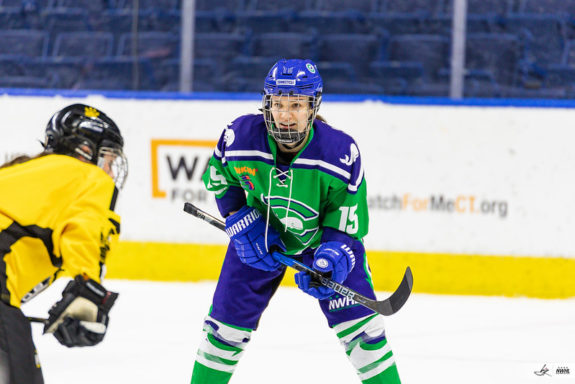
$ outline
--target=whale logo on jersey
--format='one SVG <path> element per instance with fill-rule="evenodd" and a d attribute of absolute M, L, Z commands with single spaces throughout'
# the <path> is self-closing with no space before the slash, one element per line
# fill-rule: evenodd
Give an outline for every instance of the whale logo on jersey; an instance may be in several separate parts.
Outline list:
<path fill-rule="evenodd" d="M 265 204 L 269 204 L 275 215 L 282 223 L 288 231 L 296 236 L 301 243 L 305 246 L 309 244 L 319 230 L 317 223 L 319 217 L 319 213 L 307 205 L 299 201 L 280 196 L 271 196 L 267 197 L 262 194 L 261 199 Z"/>
<path fill-rule="evenodd" d="M 350 146 L 350 155 L 346 154 L 344 158 L 340 158 L 339 161 L 348 166 L 350 166 L 356 161 L 359 156 L 359 151 L 357 145 L 353 142 Z"/>
<path fill-rule="evenodd" d="M 293 217 L 291 217 L 287 216 L 289 217 L 284 217 L 279 220 L 287 227 L 287 228 L 292 229 L 299 231 L 303 230 L 303 223 L 299 218 Z"/>
<path fill-rule="evenodd" d="M 227 146 L 231 146 L 232 144 L 235 140 L 235 134 L 233 130 L 228 128 L 226 128 L 224 134 L 224 142 L 225 142 Z"/>

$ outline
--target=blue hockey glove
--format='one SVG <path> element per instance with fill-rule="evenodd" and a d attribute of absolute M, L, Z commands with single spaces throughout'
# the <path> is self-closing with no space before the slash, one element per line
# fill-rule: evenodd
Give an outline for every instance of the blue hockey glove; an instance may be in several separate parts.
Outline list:
<path fill-rule="evenodd" d="M 264 219 L 256 209 L 246 205 L 235 213 L 227 217 L 225 231 L 234 243 L 237 252 L 241 261 L 251 267 L 266 271 L 270 271 L 277 270 L 282 264 L 274 259 L 272 255 L 266 248 L 265 236 L 266 224 Z M 274 246 L 283 250 L 285 249 L 278 233 L 270 225 L 267 235 L 267 245 L 271 250 Z"/>
<path fill-rule="evenodd" d="M 343 283 L 355 265 L 355 259 L 353 251 L 346 244 L 336 241 L 330 241 L 322 244 L 316 249 L 314 256 L 313 269 L 339 283 Z M 326 299 L 334 294 L 334 290 L 322 285 L 305 272 L 299 272 L 294 275 L 296 283 L 300 289 L 314 297 L 321 300 Z"/>

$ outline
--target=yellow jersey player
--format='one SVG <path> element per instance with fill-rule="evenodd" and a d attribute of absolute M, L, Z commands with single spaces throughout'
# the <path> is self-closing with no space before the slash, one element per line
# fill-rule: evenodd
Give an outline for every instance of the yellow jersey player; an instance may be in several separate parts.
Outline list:
<path fill-rule="evenodd" d="M 116 124 L 100 110 L 83 104 L 73 104 L 55 113 L 47 125 L 43 152 L 33 158 L 22 156 L 0 167 L 0 384 L 43 384 L 42 372 L 35 350 L 29 321 L 20 308 L 59 277 L 66 276 L 73 278 L 64 289 L 61 300 L 52 306 L 43 333 L 53 333 L 59 342 L 69 347 L 96 345 L 104 339 L 109 319 L 109 312 L 119 294 L 108 291 L 100 284 L 108 252 L 120 233 L 120 218 L 114 211 L 117 196 L 127 176 L 127 162 L 123 152 L 123 139 Z"/>

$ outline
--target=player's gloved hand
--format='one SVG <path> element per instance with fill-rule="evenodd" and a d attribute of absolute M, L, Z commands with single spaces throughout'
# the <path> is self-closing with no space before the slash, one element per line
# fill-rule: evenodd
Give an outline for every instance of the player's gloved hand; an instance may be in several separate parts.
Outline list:
<path fill-rule="evenodd" d="M 234 243 L 237 252 L 241 261 L 251 267 L 266 271 L 270 271 L 277 270 L 282 264 L 274 259 L 272 255 L 266 248 L 265 234 L 266 226 L 266 222 L 259 212 L 254 208 L 246 205 L 236 212 L 226 218 L 226 226 L 225 231 Z M 267 244 L 270 249 L 277 248 L 285 250 L 285 248 L 278 233 L 270 225 L 267 235 Z"/>
<path fill-rule="evenodd" d="M 353 252 L 348 246 L 341 242 L 335 241 L 328 241 L 320 245 L 315 252 L 312 268 L 327 277 L 339 283 L 344 281 L 355 265 L 355 257 Z M 300 289 L 314 297 L 321 300 L 326 299 L 334 294 L 334 290 L 325 286 L 305 272 L 299 272 L 294 275 L 296 283 Z"/>
<path fill-rule="evenodd" d="M 77 276 L 74 280 L 70 281 L 62 293 L 62 299 L 55 303 L 49 311 L 49 317 L 44 328 L 44 333 L 52 333 L 60 343 L 68 347 L 85 346 L 92 346 L 101 342 L 106 334 L 109 318 L 108 314 L 118 296 L 118 293 L 110 292 L 93 280 L 86 280 L 81 276 Z"/>

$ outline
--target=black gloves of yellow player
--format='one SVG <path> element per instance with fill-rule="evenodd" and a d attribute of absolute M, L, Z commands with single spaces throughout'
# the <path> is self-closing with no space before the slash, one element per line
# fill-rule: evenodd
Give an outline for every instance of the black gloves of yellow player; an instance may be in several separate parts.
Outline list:
<path fill-rule="evenodd" d="M 74 280 L 68 283 L 62 294 L 63 298 L 52 306 L 49 312 L 49 317 L 44 328 L 44 333 L 52 333 L 60 343 L 68 347 L 85 346 L 93 346 L 102 341 L 105 335 L 109 319 L 108 314 L 119 294 L 107 291 L 104 287 L 93 280 L 86 280 L 81 276 L 77 276 Z"/>

